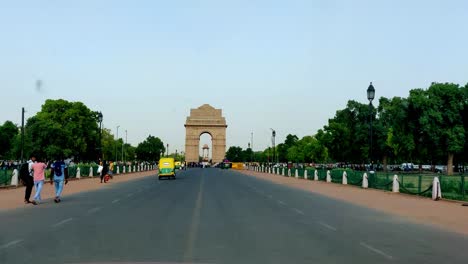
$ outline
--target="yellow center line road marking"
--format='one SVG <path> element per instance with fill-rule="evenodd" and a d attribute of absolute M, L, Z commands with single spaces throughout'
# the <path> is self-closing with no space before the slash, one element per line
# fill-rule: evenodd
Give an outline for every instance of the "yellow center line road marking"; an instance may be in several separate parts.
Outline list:
<path fill-rule="evenodd" d="M 57 227 L 73 220 L 73 218 L 68 218 L 66 219 L 61 221 L 51 226 L 53 227 Z"/>
<path fill-rule="evenodd" d="M 360 242 L 360 245 L 375 253 L 380 255 L 388 259 L 393 259 L 393 257 L 380 250 L 375 248 L 370 245 L 363 242 Z"/>
<path fill-rule="evenodd" d="M 116 203 L 120 201 L 120 199 L 116 199 L 111 202 L 112 204 Z"/>
<path fill-rule="evenodd" d="M 184 259 L 184 262 L 191 262 L 193 257 L 193 252 L 199 226 L 200 219 L 200 215 L 203 201 L 203 194 L 204 178 L 202 173 L 197 197 L 195 204 L 195 207 L 193 212 L 192 219 L 189 231 L 188 236 L 187 244 L 183 259 Z"/>
<path fill-rule="evenodd" d="M 5 249 L 20 243 L 24 240 L 19 239 L 17 240 L 15 240 L 8 243 L 0 246 L 0 249 Z"/>
<path fill-rule="evenodd" d="M 319 222 L 317 223 L 328 229 L 333 231 L 337 231 L 337 228 L 336 228 L 332 226 L 322 222 Z"/>

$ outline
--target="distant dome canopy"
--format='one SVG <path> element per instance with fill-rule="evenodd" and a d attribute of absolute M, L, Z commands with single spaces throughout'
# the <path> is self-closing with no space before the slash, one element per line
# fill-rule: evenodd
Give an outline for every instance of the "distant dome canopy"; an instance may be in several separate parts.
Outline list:
<path fill-rule="evenodd" d="M 203 149 L 209 149 L 209 146 L 206 144 L 204 144 L 203 147 Z"/>

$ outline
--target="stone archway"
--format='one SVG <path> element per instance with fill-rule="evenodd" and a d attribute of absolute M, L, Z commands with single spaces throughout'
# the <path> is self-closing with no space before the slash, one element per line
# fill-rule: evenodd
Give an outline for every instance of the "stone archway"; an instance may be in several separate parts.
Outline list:
<path fill-rule="evenodd" d="M 225 118 L 222 115 L 222 110 L 214 108 L 208 104 L 205 104 L 197 108 L 190 110 L 190 116 L 187 117 L 185 125 L 186 130 L 185 151 L 185 158 L 186 162 L 199 162 L 199 146 L 200 136 L 205 133 L 211 134 L 212 140 L 212 163 L 222 162 L 225 156 L 226 148 L 226 130 L 227 126 Z"/>

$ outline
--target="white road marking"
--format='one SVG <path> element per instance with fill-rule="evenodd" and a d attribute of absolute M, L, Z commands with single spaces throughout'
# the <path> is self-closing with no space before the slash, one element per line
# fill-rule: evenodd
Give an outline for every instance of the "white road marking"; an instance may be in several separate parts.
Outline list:
<path fill-rule="evenodd" d="M 360 242 L 360 245 L 375 253 L 376 253 L 388 259 L 392 259 L 394 258 L 390 255 L 389 255 L 382 251 L 373 247 L 372 246 L 367 244 L 363 242 Z"/>
<path fill-rule="evenodd" d="M 129 193 L 128 195 L 127 193 L 127 197 L 132 197 L 133 195 L 133 193 Z"/>
<path fill-rule="evenodd" d="M 94 213 L 102 209 L 101 207 L 96 207 L 94 208 L 93 208 L 87 211 L 89 212 L 86 213 L 90 214 Z"/>
<path fill-rule="evenodd" d="M 296 208 L 292 208 L 292 210 L 293 210 L 297 213 L 299 214 L 304 215 L 304 212 Z"/>
<path fill-rule="evenodd" d="M 68 218 L 66 219 L 61 221 L 51 226 L 53 227 L 57 227 L 73 220 L 73 218 Z"/>
<path fill-rule="evenodd" d="M 20 243 L 24 240 L 19 239 L 18 240 L 14 240 L 6 244 L 0 246 L 0 249 L 5 249 Z"/>
<path fill-rule="evenodd" d="M 318 224 L 322 225 L 323 226 L 330 230 L 335 231 L 337 231 L 337 228 L 334 227 L 325 223 L 319 221 Z"/>
<path fill-rule="evenodd" d="M 272 199 L 274 197 L 271 195 L 267 195 L 268 198 Z"/>
<path fill-rule="evenodd" d="M 280 200 L 277 201 L 277 202 L 282 205 L 286 205 L 286 203 Z"/>
<path fill-rule="evenodd" d="M 112 201 L 112 204 L 116 203 L 120 201 L 120 199 L 116 199 Z"/>

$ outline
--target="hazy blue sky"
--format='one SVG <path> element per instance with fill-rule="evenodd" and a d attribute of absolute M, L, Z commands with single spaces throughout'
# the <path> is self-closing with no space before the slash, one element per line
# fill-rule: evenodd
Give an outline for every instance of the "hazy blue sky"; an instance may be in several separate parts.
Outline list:
<path fill-rule="evenodd" d="M 347 1 L 319 0 L 296 1 L 248 0 L 224 1 L 138 1 L 94 0 L 66 1 L 56 0 L 2 1 L 0 5 L 0 121 L 11 120 L 20 124 L 20 109 L 24 106 L 29 117 L 38 111 L 46 98 L 58 98 L 84 102 L 90 109 L 103 111 L 104 125 L 114 131 L 120 125 L 120 136 L 126 128 L 129 142 L 136 144 L 152 133 L 170 145 L 170 151 L 183 149 L 185 132 L 183 125 L 190 109 L 208 103 L 217 108 L 222 108 L 228 123 L 227 146 L 239 145 L 245 148 L 253 131 L 255 149 L 263 149 L 270 144 L 270 127 L 277 129 L 277 142 L 281 142 L 289 132 L 302 136 L 314 133 L 351 99 L 366 103 L 366 90 L 370 81 L 374 81 L 377 97 L 407 96 L 410 89 L 427 87 L 432 81 L 465 84 L 468 80 L 468 1 L 398 1 Z M 43 87 L 40 93 L 35 90 L 36 79 L 43 79 Z"/>

